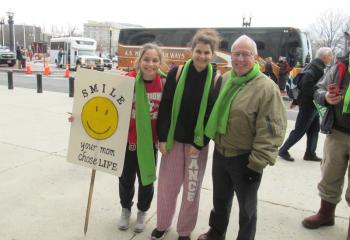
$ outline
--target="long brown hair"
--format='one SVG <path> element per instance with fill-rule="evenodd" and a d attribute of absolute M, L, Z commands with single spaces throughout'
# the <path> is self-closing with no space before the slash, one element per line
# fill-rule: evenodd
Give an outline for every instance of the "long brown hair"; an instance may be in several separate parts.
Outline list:
<path fill-rule="evenodd" d="M 200 43 L 209 44 L 213 53 L 218 49 L 221 38 L 219 34 L 216 30 L 212 29 L 200 29 L 202 30 L 198 30 L 192 39 L 191 47 L 192 49 L 193 50 L 199 42 Z"/>

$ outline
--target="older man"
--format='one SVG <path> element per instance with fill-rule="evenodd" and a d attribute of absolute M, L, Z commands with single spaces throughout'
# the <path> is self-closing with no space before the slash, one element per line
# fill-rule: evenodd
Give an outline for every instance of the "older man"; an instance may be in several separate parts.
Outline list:
<path fill-rule="evenodd" d="M 295 128 L 291 132 L 289 136 L 279 151 L 279 156 L 283 159 L 289 161 L 294 161 L 294 158 L 289 154 L 288 150 L 302 138 L 306 133 L 307 139 L 306 150 L 303 159 L 307 161 L 319 161 L 322 159 L 316 156 L 316 151 L 319 131 L 320 129 L 320 121 L 319 114 L 313 102 L 313 97 L 315 90 L 315 86 L 324 74 L 325 67 L 331 64 L 333 57 L 332 49 L 328 47 L 322 47 L 317 50 L 315 59 L 303 69 L 303 74 L 298 85 L 300 88 L 301 92 L 297 100 L 299 107 L 299 112 L 295 124 Z"/>
<path fill-rule="evenodd" d="M 210 230 L 206 233 L 199 236 L 199 240 L 224 240 L 229 220 L 234 193 L 237 194 L 239 206 L 239 223 L 240 227 L 237 240 L 253 240 L 255 236 L 257 216 L 257 195 L 264 167 L 268 165 L 273 165 L 277 156 L 278 148 L 282 143 L 285 133 L 287 120 L 284 105 L 277 85 L 272 82 L 268 77 L 260 72 L 259 64 L 256 62 L 257 52 L 256 42 L 244 34 L 236 40 L 231 47 L 232 56 L 232 70 L 223 76 L 223 86 L 208 123 L 205 132 L 207 136 L 214 139 L 215 145 L 212 170 L 213 186 L 213 203 L 214 207 L 211 212 L 209 222 Z"/>

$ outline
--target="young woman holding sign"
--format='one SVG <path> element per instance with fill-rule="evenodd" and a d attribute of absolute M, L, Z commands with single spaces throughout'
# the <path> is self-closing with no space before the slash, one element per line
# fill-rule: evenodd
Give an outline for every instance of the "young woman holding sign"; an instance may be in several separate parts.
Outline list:
<path fill-rule="evenodd" d="M 158 141 L 156 125 L 164 81 L 158 72 L 162 62 L 162 53 L 160 49 L 157 45 L 148 43 L 143 46 L 136 61 L 136 70 L 128 73 L 127 75 L 135 78 L 135 91 L 130 122 L 127 146 L 123 171 L 122 175 L 119 179 L 119 193 L 122 210 L 121 216 L 119 222 L 119 230 L 125 230 L 129 228 L 129 222 L 135 189 L 134 185 L 137 174 L 139 186 L 137 206 L 138 210 L 136 223 L 134 229 L 135 232 L 142 232 L 145 227 L 144 223 L 146 212 L 150 207 L 154 192 L 153 182 L 156 180 L 156 170 L 157 148 Z"/>
<path fill-rule="evenodd" d="M 129 228 L 129 223 L 135 190 L 135 180 L 137 174 L 139 186 L 137 206 L 138 210 L 136 223 L 134 229 L 135 232 L 142 232 L 145 227 L 144 223 L 146 212 L 150 207 L 153 198 L 154 190 L 153 183 L 156 179 L 156 166 L 158 137 L 157 136 L 156 123 L 158 115 L 158 111 L 162 94 L 163 84 L 164 80 L 158 72 L 162 62 L 162 53 L 160 49 L 157 45 L 148 43 L 142 47 L 136 60 L 136 69 L 126 75 L 135 78 L 135 89 L 130 122 L 127 145 L 123 170 L 121 177 L 119 179 L 119 191 L 120 201 L 122 208 L 121 216 L 119 220 L 119 230 L 125 230 Z M 71 122 L 75 120 L 72 115 L 67 119 Z"/>

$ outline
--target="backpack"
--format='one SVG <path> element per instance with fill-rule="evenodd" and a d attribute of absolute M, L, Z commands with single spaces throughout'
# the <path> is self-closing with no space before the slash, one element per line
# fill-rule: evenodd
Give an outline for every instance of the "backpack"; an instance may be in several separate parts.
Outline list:
<path fill-rule="evenodd" d="M 304 74 L 304 72 L 299 72 L 293 79 L 290 75 L 289 77 L 286 84 L 286 91 L 289 98 L 293 100 L 297 100 L 299 95 L 301 91 L 299 87 L 299 84 Z"/>

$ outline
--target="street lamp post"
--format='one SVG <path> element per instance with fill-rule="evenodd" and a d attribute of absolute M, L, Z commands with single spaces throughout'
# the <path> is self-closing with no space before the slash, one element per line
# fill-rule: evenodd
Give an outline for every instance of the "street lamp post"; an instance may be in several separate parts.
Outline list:
<path fill-rule="evenodd" d="M 112 41 L 112 28 L 109 28 L 109 56 L 111 60 L 112 58 L 112 43 L 111 45 Z"/>
<path fill-rule="evenodd" d="M 24 48 L 27 48 L 26 43 L 26 32 L 25 23 L 23 26 L 23 35 L 24 43 L 23 44 Z"/>
<path fill-rule="evenodd" d="M 35 36 L 35 26 L 33 26 L 33 35 L 34 33 L 33 38 L 33 42 L 35 42 L 36 41 Z"/>
<path fill-rule="evenodd" d="M 249 17 L 249 21 L 245 21 L 245 20 L 246 19 L 244 15 L 243 18 L 242 27 L 247 27 L 247 28 L 251 26 L 251 21 L 252 17 Z"/>
<path fill-rule="evenodd" d="M 2 46 L 4 46 L 4 28 L 3 27 L 5 23 L 4 17 L 1 17 L 0 21 L 1 31 L 2 42 Z"/>
<path fill-rule="evenodd" d="M 14 51 L 14 32 L 13 30 L 14 22 L 13 20 L 14 12 L 10 10 L 9 10 L 6 12 L 8 16 L 9 32 L 10 48 L 11 51 Z"/>

